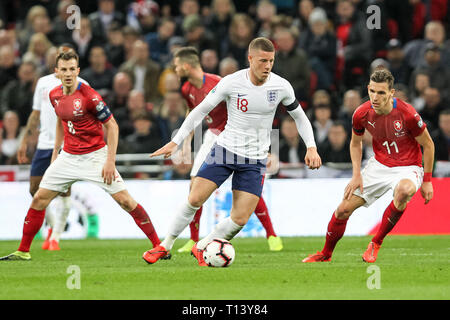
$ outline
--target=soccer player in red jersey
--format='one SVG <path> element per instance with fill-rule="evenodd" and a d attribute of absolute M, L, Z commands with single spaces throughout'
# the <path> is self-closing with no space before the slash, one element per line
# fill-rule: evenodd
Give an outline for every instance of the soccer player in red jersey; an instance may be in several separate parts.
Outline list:
<path fill-rule="evenodd" d="M 99 94 L 89 86 L 76 80 L 80 70 L 78 66 L 78 57 L 75 52 L 63 52 L 57 57 L 55 70 L 62 82 L 62 86 L 57 86 L 48 94 L 57 116 L 55 144 L 52 156 L 52 163 L 46 171 L 25 218 L 22 240 L 17 251 L 7 256 L 0 258 L 0 260 L 30 260 L 31 256 L 29 252 L 32 240 L 41 227 L 44 219 L 46 209 L 51 200 L 61 193 L 67 192 L 71 185 L 77 181 L 88 181 L 97 185 L 109 193 L 120 206 L 131 215 L 138 226 L 146 235 L 155 247 L 159 245 L 160 241 L 149 217 L 145 210 L 130 196 L 120 175 L 115 167 L 115 158 L 118 140 L 118 126 L 113 116 Z M 107 143 L 105 143 L 102 125 L 106 128 Z M 59 152 L 64 140 L 63 151 Z"/>
<path fill-rule="evenodd" d="M 216 75 L 204 72 L 201 66 L 197 49 L 193 47 L 182 47 L 175 53 L 174 58 L 175 71 L 181 79 L 187 78 L 181 89 L 182 96 L 184 97 L 190 110 L 194 109 L 220 81 L 221 77 Z M 218 135 L 224 130 L 227 120 L 227 109 L 225 100 L 212 110 L 206 117 L 206 121 L 208 128 L 203 137 L 203 142 L 195 158 L 191 172 L 191 181 L 195 177 L 214 144 Z M 277 236 L 274 230 L 265 201 L 261 197 L 255 209 L 255 214 L 265 229 L 270 251 L 280 251 L 283 247 L 281 238 Z M 200 219 L 203 207 L 199 207 L 190 225 L 191 239 L 177 252 L 190 252 L 195 243 L 199 240 Z M 183 154 L 190 155 L 192 135 L 183 142 Z"/>
<path fill-rule="evenodd" d="M 401 217 L 405 210 L 409 201 L 419 188 L 426 204 L 433 198 L 433 188 L 431 180 L 434 157 L 434 144 L 424 122 L 412 106 L 397 98 L 393 98 L 394 91 L 393 86 L 394 78 L 388 70 L 383 68 L 377 68 L 371 75 L 368 90 L 370 100 L 358 107 L 353 114 L 353 130 L 350 148 L 353 167 L 353 174 L 351 180 L 345 189 L 343 200 L 333 214 L 328 226 L 325 245 L 322 251 L 305 258 L 302 262 L 309 262 L 330 261 L 334 248 L 344 233 L 348 219 L 355 210 L 362 206 L 368 207 L 389 190 L 393 190 L 393 200 L 385 210 L 380 227 L 362 256 L 363 261 L 370 263 L 376 262 L 378 252 L 385 236 L 390 232 Z M 361 173 L 362 143 L 362 137 L 366 129 L 373 137 L 374 157 L 369 160 L 366 167 Z M 423 149 L 423 168 L 422 159 L 421 145 Z"/>

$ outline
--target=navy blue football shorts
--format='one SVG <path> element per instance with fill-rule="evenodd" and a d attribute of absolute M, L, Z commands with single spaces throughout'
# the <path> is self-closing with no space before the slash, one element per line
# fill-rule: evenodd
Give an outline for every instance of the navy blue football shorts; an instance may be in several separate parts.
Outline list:
<path fill-rule="evenodd" d="M 47 168 L 50 166 L 53 149 L 37 149 L 32 160 L 30 176 L 43 176 Z"/>
<path fill-rule="evenodd" d="M 266 168 L 267 159 L 257 160 L 259 159 L 250 159 L 234 154 L 223 147 L 215 144 L 200 168 L 196 176 L 207 179 L 213 182 L 219 187 L 225 182 L 232 173 L 232 190 L 238 190 L 250 193 L 260 197 L 262 192 Z"/>

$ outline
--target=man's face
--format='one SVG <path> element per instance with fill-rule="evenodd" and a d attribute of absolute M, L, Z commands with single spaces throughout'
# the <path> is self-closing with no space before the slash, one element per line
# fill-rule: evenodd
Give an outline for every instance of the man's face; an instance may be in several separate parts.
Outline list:
<path fill-rule="evenodd" d="M 281 52 L 289 52 L 294 48 L 295 42 L 295 41 L 292 36 L 292 35 L 287 31 L 282 30 L 275 33 L 275 40 L 278 46 L 278 50 Z"/>
<path fill-rule="evenodd" d="M 268 77 L 272 69 L 274 61 L 275 52 L 269 52 L 263 51 L 259 49 L 253 49 L 249 54 L 248 58 L 249 60 L 250 70 L 256 78 L 259 83 L 264 83 Z"/>
<path fill-rule="evenodd" d="M 429 107 L 433 108 L 437 106 L 440 103 L 441 99 L 438 89 L 429 87 L 430 88 L 426 88 L 424 92 L 424 99 L 427 107 Z"/>
<path fill-rule="evenodd" d="M 179 78 L 188 77 L 189 75 L 188 64 L 183 62 L 177 57 L 175 57 L 174 61 L 175 71 L 176 73 Z"/>
<path fill-rule="evenodd" d="M 394 89 L 390 89 L 387 82 L 378 83 L 371 80 L 368 86 L 368 92 L 371 103 L 374 109 L 377 114 L 382 114 L 386 112 L 389 108 L 391 99 L 395 91 Z"/>
<path fill-rule="evenodd" d="M 336 150 L 341 149 L 344 145 L 347 138 L 347 134 L 344 127 L 340 125 L 336 125 L 331 127 L 328 133 L 328 138 L 331 144 L 334 148 Z"/>
<path fill-rule="evenodd" d="M 57 66 L 55 71 L 59 79 L 60 78 L 64 87 L 71 87 L 75 85 L 77 76 L 79 75 L 80 69 L 77 62 L 75 58 L 68 60 L 64 60 L 60 59 Z"/>

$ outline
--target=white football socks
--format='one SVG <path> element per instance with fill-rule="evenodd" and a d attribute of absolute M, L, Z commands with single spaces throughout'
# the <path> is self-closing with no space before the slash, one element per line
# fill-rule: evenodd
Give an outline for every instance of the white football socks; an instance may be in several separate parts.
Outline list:
<path fill-rule="evenodd" d="M 216 225 L 214 230 L 208 235 L 197 243 L 197 248 L 203 250 L 213 239 L 218 238 L 230 240 L 239 233 L 244 226 L 241 226 L 235 223 L 231 218 L 232 217 L 228 217 L 223 220 Z"/>
<path fill-rule="evenodd" d="M 199 207 L 194 207 L 188 202 L 187 202 L 181 206 L 175 216 L 170 226 L 166 237 L 161 244 L 166 250 L 171 250 L 175 241 L 180 234 L 190 223 Z"/>
<path fill-rule="evenodd" d="M 57 206 L 56 205 L 57 211 L 55 215 L 55 221 L 50 240 L 54 240 L 59 241 L 62 233 L 64 232 L 65 227 L 67 219 L 68 216 L 70 211 L 71 205 L 71 200 L 70 196 L 68 197 L 64 197 L 58 196 L 55 200 L 59 202 Z"/>

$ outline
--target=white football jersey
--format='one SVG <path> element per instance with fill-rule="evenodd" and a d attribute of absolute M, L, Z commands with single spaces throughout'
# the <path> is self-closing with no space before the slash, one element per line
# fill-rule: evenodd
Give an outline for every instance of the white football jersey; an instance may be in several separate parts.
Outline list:
<path fill-rule="evenodd" d="M 212 89 L 199 106 L 197 106 L 194 110 L 204 105 L 215 106 L 222 101 L 226 101 L 228 117 L 226 125 L 224 129 L 218 137 L 217 144 L 236 154 L 247 158 L 258 159 L 263 159 L 267 157 L 271 141 L 270 136 L 273 121 L 276 110 L 280 102 L 286 107 L 296 101 L 294 90 L 288 81 L 271 72 L 265 83 L 259 86 L 254 85 L 251 81 L 249 75 L 249 69 L 243 69 L 225 77 Z M 184 137 L 183 125 L 179 132 L 180 136 L 173 139 L 175 143 L 180 144 L 179 138 Z"/>
<path fill-rule="evenodd" d="M 51 75 L 44 76 L 39 79 L 36 86 L 33 98 L 33 105 L 32 109 L 35 110 L 40 111 L 40 132 L 38 140 L 37 149 L 53 149 L 54 145 L 56 130 L 56 122 L 57 118 L 53 107 L 49 98 L 49 92 L 56 87 L 61 84 L 61 80 L 57 78 L 55 74 L 49 74 Z M 86 81 L 78 77 L 77 80 L 89 85 Z"/>

